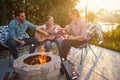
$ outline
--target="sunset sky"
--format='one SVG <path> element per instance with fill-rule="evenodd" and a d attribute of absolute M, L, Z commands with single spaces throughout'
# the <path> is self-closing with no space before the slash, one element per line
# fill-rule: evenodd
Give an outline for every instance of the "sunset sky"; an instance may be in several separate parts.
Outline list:
<path fill-rule="evenodd" d="M 81 1 L 77 4 L 77 8 L 84 8 L 85 6 L 86 4 L 88 9 L 89 10 L 95 10 L 103 8 L 109 10 L 116 10 L 120 9 L 120 0 L 79 0 Z M 88 3 L 87 4 L 87 2 L 88 2 Z"/>

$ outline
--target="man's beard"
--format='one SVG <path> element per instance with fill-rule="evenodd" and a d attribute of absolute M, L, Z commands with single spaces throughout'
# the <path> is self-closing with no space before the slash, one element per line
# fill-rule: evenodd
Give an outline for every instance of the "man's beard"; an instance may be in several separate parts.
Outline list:
<path fill-rule="evenodd" d="M 22 23 L 27 19 L 23 19 L 19 21 L 21 22 Z"/>

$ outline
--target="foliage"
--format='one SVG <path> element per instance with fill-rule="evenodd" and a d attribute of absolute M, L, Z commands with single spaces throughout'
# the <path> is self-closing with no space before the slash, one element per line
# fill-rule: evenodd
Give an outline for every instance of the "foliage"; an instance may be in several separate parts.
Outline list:
<path fill-rule="evenodd" d="M 94 22 L 95 17 L 96 17 L 94 13 L 94 12 L 89 11 L 87 15 L 87 21 L 90 22 Z"/>
<path fill-rule="evenodd" d="M 31 0 L 26 0 L 25 5 L 26 12 L 27 16 L 26 14 L 28 20 L 36 24 L 41 25 L 39 24 L 44 24 L 45 20 L 44 22 L 44 18 L 48 15 L 50 15 L 54 17 L 55 21 L 55 23 L 59 24 L 62 28 L 63 27 L 67 24 L 68 24 L 70 20 L 69 21 L 68 11 L 75 6 L 75 5 L 78 0 L 33 0 L 35 1 Z"/>
<path fill-rule="evenodd" d="M 5 15 L 3 16 L 4 17 L 0 16 L 2 20 L 3 19 L 0 24 L 1 26 L 2 24 L 2 23 L 6 22 L 7 25 L 8 23 L 14 16 L 13 14 L 15 9 L 19 8 L 17 7 L 21 7 L 25 8 L 26 12 L 27 19 L 36 24 L 36 23 L 39 24 L 43 24 L 44 22 L 44 20 L 45 16 L 50 15 L 54 17 L 55 18 L 55 22 L 59 24 L 64 27 L 68 22 L 69 24 L 68 11 L 76 5 L 76 2 L 79 0 L 1 0 L 0 3 L 1 6 L 0 7 L 1 8 L 0 12 L 3 12 L 0 15 Z"/>
<path fill-rule="evenodd" d="M 99 45 L 97 41 L 97 36 L 95 36 L 95 37 L 92 41 L 91 43 L 102 47 L 110 49 L 115 51 L 120 52 L 120 37 L 119 39 L 120 35 L 120 25 L 118 25 L 116 29 L 111 32 L 107 31 L 109 32 L 104 32 L 103 34 L 104 38 L 103 39 L 103 43 Z"/>
<path fill-rule="evenodd" d="M 15 9 L 23 5 L 20 4 L 22 4 L 22 0 L 0 0 L 0 25 L 7 25 L 9 22 L 14 16 L 13 14 Z"/>
<path fill-rule="evenodd" d="M 64 27 L 69 21 L 68 15 L 68 11 L 73 7 L 74 7 L 76 3 L 78 0 L 33 0 L 35 1 L 31 0 L 26 0 L 26 4 L 27 2 L 26 6 L 27 18 L 31 21 L 38 24 L 42 24 L 44 23 L 44 19 L 47 15 L 51 15 L 52 16 L 55 18 L 55 22 L 59 24 Z"/>
<path fill-rule="evenodd" d="M 14 15 L 13 14 L 15 9 L 19 7 L 23 7 L 25 9 L 26 13 L 27 20 L 31 21 L 33 23 L 38 25 L 43 24 L 44 24 L 44 18 L 48 15 L 50 15 L 54 17 L 55 21 L 55 23 L 56 23 L 62 26 L 62 27 L 66 27 L 64 26 L 70 22 L 70 20 L 68 14 L 69 10 L 75 6 L 77 1 L 80 1 L 78 0 L 0 0 L 0 25 L 4 25 L 8 24 L 10 20 L 14 18 Z M 100 45 L 99 46 L 105 47 L 113 50 L 118 51 L 120 52 L 120 37 L 119 39 L 120 35 L 120 25 L 119 25 L 116 30 L 114 30 L 111 32 L 102 33 L 104 34 L 104 42 Z M 94 12 L 88 12 L 87 17 L 88 22 L 93 22 L 95 18 L 100 16 L 104 16 L 105 13 L 103 12 L 106 10 L 102 9 L 100 10 L 95 14 Z M 120 24 L 120 18 L 119 15 L 115 14 L 114 13 L 115 19 L 104 18 L 108 20 L 106 21 L 114 20 Z M 29 30 L 28 31 L 31 36 L 33 36 L 34 32 L 35 31 Z M 96 41 L 97 40 L 93 40 L 93 42 L 91 43 L 98 45 Z M 96 36 L 95 39 L 97 39 Z"/>
<path fill-rule="evenodd" d="M 0 3 L 1 6 L 0 7 L 2 10 L 1 9 L 2 13 L 0 14 L 5 16 L 1 16 L 1 20 L 0 23 L 1 21 L 0 25 L 3 25 L 3 23 L 6 24 L 8 24 L 11 19 L 13 19 L 14 15 L 13 14 L 16 8 L 17 9 L 19 7 L 23 7 L 25 9 L 26 13 L 27 20 L 28 20 L 33 23 L 39 25 L 44 23 L 44 18 L 48 15 L 50 15 L 54 17 L 55 21 L 55 23 L 59 24 L 59 26 L 60 24 L 62 28 L 63 27 L 67 24 L 68 24 L 70 20 L 69 21 L 68 11 L 76 5 L 76 2 L 79 0 L 1 0 Z M 28 32 L 33 34 L 34 31 L 32 31 L 28 30 Z"/>

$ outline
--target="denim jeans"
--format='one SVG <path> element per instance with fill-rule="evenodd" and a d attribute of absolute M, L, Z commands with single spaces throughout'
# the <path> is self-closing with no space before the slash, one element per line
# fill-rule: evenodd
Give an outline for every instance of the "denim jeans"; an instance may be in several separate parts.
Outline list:
<path fill-rule="evenodd" d="M 20 45 L 20 44 L 16 42 L 16 41 L 12 39 L 8 39 L 6 42 L 6 44 L 10 49 L 10 51 L 14 59 L 18 58 L 18 48 Z M 24 38 L 21 40 L 25 41 L 25 45 L 23 46 L 30 45 L 30 53 L 33 53 L 35 50 L 37 46 L 38 41 L 37 40 L 35 37 L 32 37 L 28 38 Z"/>
<path fill-rule="evenodd" d="M 59 53 L 61 53 L 61 45 L 62 39 L 58 38 L 57 37 L 54 41 L 57 45 L 58 47 Z M 51 48 L 52 43 L 53 41 L 51 41 L 47 40 L 46 42 L 45 40 L 45 47 L 47 52 L 49 52 Z"/>

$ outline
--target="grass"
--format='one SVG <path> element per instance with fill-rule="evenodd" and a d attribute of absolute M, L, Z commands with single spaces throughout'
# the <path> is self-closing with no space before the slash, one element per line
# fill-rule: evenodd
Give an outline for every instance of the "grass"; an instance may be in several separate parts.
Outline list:
<path fill-rule="evenodd" d="M 102 41 L 104 42 L 99 45 L 98 44 L 97 40 L 95 39 L 93 39 L 91 43 L 95 45 L 100 46 L 104 48 L 105 48 L 118 52 L 120 52 L 120 40 L 114 39 L 105 39 Z"/>

